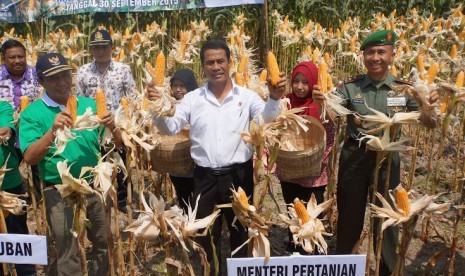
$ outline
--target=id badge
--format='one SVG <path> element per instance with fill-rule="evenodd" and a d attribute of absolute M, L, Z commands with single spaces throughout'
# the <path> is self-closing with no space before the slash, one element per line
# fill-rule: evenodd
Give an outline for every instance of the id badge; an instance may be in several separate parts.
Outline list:
<path fill-rule="evenodd" d="M 406 98 L 404 97 L 391 97 L 387 98 L 387 105 L 388 107 L 399 106 L 406 106 Z"/>

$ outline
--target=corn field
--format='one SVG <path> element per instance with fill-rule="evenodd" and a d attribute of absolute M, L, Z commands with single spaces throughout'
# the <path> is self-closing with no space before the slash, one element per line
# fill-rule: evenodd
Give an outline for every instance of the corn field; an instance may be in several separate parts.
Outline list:
<path fill-rule="evenodd" d="M 460 275 L 461 271 L 457 270 L 456 257 L 465 242 L 462 215 L 465 198 L 465 152 L 464 148 L 465 126 L 465 93 L 463 82 L 465 67 L 465 17 L 462 6 L 452 1 L 323 1 L 268 1 L 267 7 L 255 6 L 154 13 L 83 14 L 65 18 L 46 18 L 30 24 L 3 24 L 1 42 L 11 38 L 18 39 L 26 46 L 28 63 L 34 66 L 38 57 L 49 52 L 61 52 L 76 69 L 92 60 L 88 52 L 89 35 L 97 29 L 108 29 L 113 38 L 114 60 L 130 65 L 140 96 L 136 99 L 126 99 L 115 116 L 122 131 L 128 152 L 126 165 L 129 179 L 128 220 L 126 225 L 120 225 L 118 210 L 114 207 L 112 220 L 111 261 L 118 264 L 112 271 L 112 275 L 129 275 L 157 273 L 196 275 L 186 248 L 197 248 L 194 238 L 200 229 L 190 228 L 192 232 L 172 232 L 166 223 L 177 224 L 163 216 L 164 209 L 172 208 L 173 190 L 165 174 L 153 174 L 149 151 L 156 147 L 161 138 L 153 131 L 147 110 L 155 109 L 166 114 L 173 111 L 174 101 L 168 107 L 157 103 L 144 103 L 144 92 L 149 82 L 162 79 L 156 86 L 169 92 L 169 78 L 179 68 L 190 68 L 195 72 L 200 84 L 204 83 L 199 54 L 202 43 L 212 38 L 223 38 L 230 48 L 232 61 L 231 74 L 235 82 L 259 93 L 262 98 L 267 98 L 267 89 L 264 82 L 265 62 L 268 51 L 273 53 L 280 69 L 288 76 L 296 63 L 308 60 L 327 67 L 327 89 L 332 90 L 340 83 L 364 72 L 363 56 L 359 46 L 365 37 L 376 30 L 389 29 L 396 32 L 398 40 L 395 46 L 396 56 L 390 69 L 392 74 L 412 83 L 412 90 L 439 91 L 440 99 L 437 109 L 440 122 L 436 129 L 429 130 L 416 124 L 407 124 L 402 127 L 403 138 L 409 138 L 410 149 L 403 148 L 404 167 L 401 175 L 403 186 L 408 190 L 416 190 L 432 196 L 427 199 L 431 207 L 435 199 L 443 203 L 450 200 L 438 192 L 456 195 L 452 204 L 453 216 L 446 221 L 430 218 L 422 222 L 420 234 L 423 241 L 428 241 L 434 233 L 447 249 L 432 255 L 423 271 L 432 273 L 436 260 L 447 257 L 446 275 Z M 275 199 L 277 191 L 269 188 L 274 178 L 270 167 L 274 161 L 270 156 L 260 156 L 266 141 L 278 142 L 264 137 L 254 146 L 259 160 L 265 163 L 257 162 L 255 202 L 251 206 L 243 192 L 236 192 L 231 206 L 243 221 L 252 221 L 262 235 L 253 244 L 266 244 L 264 238 L 272 231 L 280 216 L 287 227 L 300 220 L 300 226 L 313 218 L 306 215 L 304 203 L 296 201 L 288 215 L 272 216 L 261 210 L 265 197 Z M 328 215 L 327 232 L 335 232 L 335 195 L 338 145 L 333 151 L 330 163 L 331 177 L 324 209 Z M 131 218 L 134 209 L 159 214 L 154 220 L 161 230 L 159 238 L 136 236 L 139 225 Z M 29 215 L 35 219 L 37 234 L 46 234 L 45 222 L 40 212 L 41 204 L 33 202 L 34 211 Z M 399 188 L 398 198 L 403 217 L 410 212 L 410 200 L 406 191 Z M 344 119 L 338 119 L 337 145 L 344 140 Z M 154 264 L 150 256 L 165 250 L 166 256 L 157 260 L 162 264 Z M 411 225 L 403 224 L 404 238 L 413 237 Z M 149 205 L 142 194 L 145 188 L 151 192 Z M 186 217 L 187 224 L 179 228 L 185 230 L 196 218 Z M 299 125 L 299 119 L 287 113 L 285 117 Z M 388 151 L 391 144 L 380 144 L 380 151 Z M 254 252 L 253 256 L 270 257 L 269 253 Z M 374 208 L 371 215 L 382 214 L 382 210 Z M 162 208 L 161 212 L 150 208 L 158 204 Z M 161 68 L 163 77 L 154 77 Z M 376 259 L 370 259 L 372 267 L 376 267 Z M 281 126 L 275 125 L 268 129 L 279 130 Z M 434 210 L 444 212 L 441 204 Z M 159 62 L 161 53 L 167 61 Z M 266 127 L 255 126 L 266 133 Z M 199 256 L 205 253 L 199 248 Z M 314 237 L 304 237 L 313 241 Z M 276 208 L 267 206 L 267 210 Z"/>

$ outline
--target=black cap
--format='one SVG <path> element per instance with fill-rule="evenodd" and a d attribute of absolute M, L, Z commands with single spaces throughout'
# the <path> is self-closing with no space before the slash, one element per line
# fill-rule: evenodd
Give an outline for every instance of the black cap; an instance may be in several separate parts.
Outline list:
<path fill-rule="evenodd" d="M 69 66 L 65 58 L 61 54 L 57 53 L 49 53 L 39 58 L 36 63 L 36 72 L 39 77 L 47 77 L 52 76 L 58 73 L 69 70 L 73 70 L 73 68 Z"/>
<path fill-rule="evenodd" d="M 107 45 L 112 43 L 112 39 L 111 36 L 107 30 L 97 30 L 91 34 L 89 44 L 90 46 L 99 45 Z"/>

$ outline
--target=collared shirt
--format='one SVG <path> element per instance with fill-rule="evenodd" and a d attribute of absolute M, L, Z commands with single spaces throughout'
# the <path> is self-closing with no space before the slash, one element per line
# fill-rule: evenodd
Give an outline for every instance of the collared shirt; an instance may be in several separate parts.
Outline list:
<path fill-rule="evenodd" d="M 95 99 L 96 90 L 99 86 L 105 92 L 108 109 L 114 111 L 120 106 L 121 97 L 134 95 L 133 89 L 135 89 L 135 83 L 129 66 L 120 62 L 111 61 L 105 72 L 101 72 L 95 62 L 95 61 L 84 65 L 78 71 L 77 75 L 76 96 L 84 96 Z"/>
<path fill-rule="evenodd" d="M 37 79 L 37 75 L 34 67 L 27 65 L 26 70 L 22 78 L 18 80 L 14 80 L 8 71 L 5 64 L 0 66 L 0 98 L 1 98 L 7 101 L 13 106 L 16 111 L 19 110 L 20 104 L 20 96 L 29 96 L 30 101 L 34 101 L 40 93 L 41 89 Z"/>
<path fill-rule="evenodd" d="M 56 102 L 48 96 L 47 92 L 45 92 L 44 94 L 43 92 L 42 98 L 41 98 L 44 103 L 49 107 L 55 107 L 53 108 L 59 107 L 61 111 L 67 110 L 65 105 L 61 105 Z"/>
<path fill-rule="evenodd" d="M 173 117 L 154 118 L 154 122 L 160 131 L 172 135 L 178 133 L 186 124 L 190 124 L 191 155 L 195 163 L 200 166 L 214 168 L 227 166 L 248 161 L 252 157 L 253 151 L 252 145 L 244 143 L 240 135 L 241 131 L 249 132 L 249 122 L 261 113 L 266 123 L 274 120 L 280 111 L 279 101 L 270 99 L 265 103 L 257 93 L 234 84 L 232 89 L 221 104 L 209 89 L 208 84 L 186 94 L 180 103 L 176 105 L 176 111 Z"/>
<path fill-rule="evenodd" d="M 383 80 L 379 82 L 373 82 L 367 74 L 361 75 L 352 80 L 345 83 L 342 88 L 337 89 L 344 100 L 343 105 L 350 110 L 355 112 L 360 115 L 374 115 L 368 108 L 369 107 L 381 112 L 390 117 L 399 112 L 414 111 L 418 110 L 418 106 L 417 102 L 407 94 L 395 91 L 394 87 L 405 83 L 405 82 L 395 78 L 392 74 L 388 73 L 387 77 Z M 353 115 L 348 115 L 347 120 L 347 132 L 348 136 L 357 139 L 361 137 L 361 133 L 365 133 L 367 129 L 363 127 L 360 120 Z M 377 134 L 381 135 L 382 133 Z"/>

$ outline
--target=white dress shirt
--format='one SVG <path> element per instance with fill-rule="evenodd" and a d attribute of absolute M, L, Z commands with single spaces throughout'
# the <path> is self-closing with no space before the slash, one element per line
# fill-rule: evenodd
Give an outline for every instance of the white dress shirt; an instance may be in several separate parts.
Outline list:
<path fill-rule="evenodd" d="M 153 119 L 155 124 L 161 132 L 171 135 L 178 133 L 186 124 L 190 124 L 191 156 L 196 164 L 203 167 L 217 168 L 248 161 L 253 156 L 253 149 L 252 145 L 244 143 L 240 135 L 240 131 L 249 131 L 249 122 L 261 113 L 266 123 L 274 120 L 280 112 L 280 100 L 276 101 L 270 98 L 265 103 L 256 92 L 237 85 L 233 83 L 233 87 L 221 105 L 214 95 L 208 88 L 208 83 L 204 86 L 186 94 L 180 103 L 176 105 L 176 111 L 173 117 L 162 117 Z"/>

